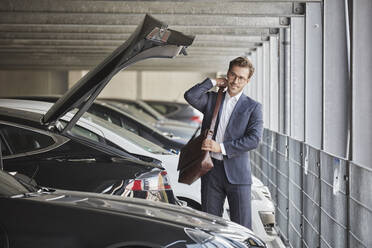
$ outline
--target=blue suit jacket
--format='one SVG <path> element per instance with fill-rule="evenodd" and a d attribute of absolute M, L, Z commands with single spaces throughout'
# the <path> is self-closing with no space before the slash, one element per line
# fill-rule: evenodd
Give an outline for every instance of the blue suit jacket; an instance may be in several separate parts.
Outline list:
<path fill-rule="evenodd" d="M 261 104 L 248 97 L 243 93 L 239 99 L 232 113 L 224 135 L 224 139 L 223 143 L 227 154 L 223 157 L 225 170 L 228 181 L 232 184 L 252 184 L 250 161 L 249 156 L 249 151 L 255 149 L 258 145 L 262 136 L 263 127 L 262 110 Z M 212 82 L 208 78 L 206 80 L 185 92 L 184 96 L 186 101 L 204 114 L 202 125 L 202 131 L 208 129 L 210 125 L 218 93 L 209 91 L 213 86 Z M 223 107 L 223 103 L 221 106 L 216 124 L 216 129 L 218 126 L 220 113 Z M 224 101 L 225 92 L 222 102 Z"/>

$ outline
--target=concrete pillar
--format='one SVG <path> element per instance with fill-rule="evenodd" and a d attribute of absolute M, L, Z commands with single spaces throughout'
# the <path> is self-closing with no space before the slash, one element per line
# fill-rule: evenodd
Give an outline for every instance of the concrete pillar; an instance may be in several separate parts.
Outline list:
<path fill-rule="evenodd" d="M 257 58 L 256 56 L 257 62 L 256 60 L 257 66 L 257 75 L 256 73 L 257 86 L 256 90 L 257 90 L 256 96 L 256 100 L 261 103 L 263 103 L 263 87 L 264 79 L 265 67 L 264 69 L 263 47 L 261 46 L 257 48 Z"/>
<path fill-rule="evenodd" d="M 110 82 L 106 86 L 103 90 L 98 97 L 108 97 L 119 98 L 136 99 L 137 95 L 137 79 L 138 73 L 135 71 L 127 71 L 123 72 L 120 72 L 112 78 Z M 69 89 L 82 77 L 88 72 L 86 71 L 69 71 Z"/>
<path fill-rule="evenodd" d="M 68 74 L 68 88 L 70 88 L 84 76 L 88 71 L 79 70 L 69 71 Z"/>
<path fill-rule="evenodd" d="M 271 84 L 270 79 L 270 43 L 268 42 L 264 42 L 262 47 L 263 49 L 263 70 L 262 91 L 262 98 L 261 102 L 263 106 L 263 113 L 264 127 L 270 128 L 270 122 L 271 124 L 270 115 L 270 89 L 271 91 L 270 84 Z"/>
<path fill-rule="evenodd" d="M 216 77 L 216 73 L 193 72 L 183 72 L 177 71 L 173 72 L 161 71 L 123 71 L 125 72 L 120 72 L 115 76 L 112 79 L 102 91 L 98 98 L 103 97 L 123 98 L 132 99 L 143 99 L 164 100 L 184 102 L 183 94 L 188 89 L 195 84 L 201 82 L 207 77 L 214 78 Z M 79 79 L 85 75 L 86 71 L 69 71 L 69 87 L 76 83 Z"/>
<path fill-rule="evenodd" d="M 306 56 L 305 57 L 305 69 L 306 71 L 305 78 L 305 140 L 307 144 L 319 149 L 322 147 L 323 107 L 323 53 L 322 55 L 323 47 L 322 7 L 320 3 L 306 3 L 306 29 L 305 40 L 306 44 L 305 49 Z"/>
<path fill-rule="evenodd" d="M 357 163 L 372 169 L 372 155 L 371 151 L 372 143 L 372 132 L 371 128 L 372 124 L 372 86 L 371 82 L 372 74 L 372 55 L 370 45 L 372 38 L 372 34 L 371 30 L 367 28 L 372 21 L 371 13 L 372 9 L 372 2 L 368 0 L 361 1 L 354 1 L 354 11 L 353 15 L 354 19 L 353 24 L 353 39 L 352 68 L 353 74 L 352 76 L 353 88 L 352 131 L 353 136 L 352 141 L 353 152 L 352 159 Z"/>
<path fill-rule="evenodd" d="M 279 131 L 279 71 L 278 44 L 278 35 L 271 35 L 270 38 L 270 81 L 270 129 L 277 132 Z"/>
<path fill-rule="evenodd" d="M 290 100 L 290 117 L 290 135 L 297 140 L 304 141 L 305 131 L 305 51 L 305 21 L 303 17 L 292 17 L 291 20 L 291 63 Z"/>
<path fill-rule="evenodd" d="M 136 99 L 142 99 L 143 97 L 143 77 L 142 79 L 143 72 L 141 71 L 137 71 L 136 78 L 137 79 L 136 82 L 136 89 L 137 87 L 136 94 Z"/>
<path fill-rule="evenodd" d="M 324 128 L 324 145 L 323 149 L 331 154 L 342 157 L 346 157 L 348 142 L 347 138 L 348 134 L 348 119 L 349 89 L 348 60 L 346 33 L 345 2 L 337 0 L 329 0 L 324 2 L 324 45 L 323 49 L 324 63 L 324 75 L 323 79 L 324 93 L 323 97 L 324 103 Z"/>
<path fill-rule="evenodd" d="M 257 100 L 257 90 L 258 86 L 257 86 L 259 82 L 258 81 L 258 73 L 260 69 L 257 62 L 257 52 L 255 51 L 253 51 L 251 56 L 249 58 L 251 61 L 255 69 L 255 71 L 247 86 L 245 88 L 245 93 L 250 97 L 253 99 Z"/>
<path fill-rule="evenodd" d="M 12 96 L 16 96 L 39 95 L 62 94 L 67 90 L 68 86 L 67 71 L 42 71 L 20 70 L 8 70 L 6 71 L 0 71 L 0 97 Z"/>

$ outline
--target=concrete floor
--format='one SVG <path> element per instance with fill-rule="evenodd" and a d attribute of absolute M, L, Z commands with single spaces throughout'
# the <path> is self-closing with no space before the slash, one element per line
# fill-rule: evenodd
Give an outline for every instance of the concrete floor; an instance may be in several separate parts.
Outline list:
<path fill-rule="evenodd" d="M 277 237 L 276 239 L 270 242 L 266 243 L 267 244 L 267 248 L 286 248 L 286 246 L 285 246 L 280 238 L 281 237 Z"/>

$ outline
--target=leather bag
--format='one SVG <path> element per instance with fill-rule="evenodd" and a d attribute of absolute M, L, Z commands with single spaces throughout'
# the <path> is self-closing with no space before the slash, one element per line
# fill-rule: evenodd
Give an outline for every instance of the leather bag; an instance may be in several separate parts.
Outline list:
<path fill-rule="evenodd" d="M 213 168 L 213 163 L 209 151 L 205 151 L 201 149 L 203 141 L 208 138 L 208 139 L 212 139 L 216 122 L 217 117 L 220 107 L 224 88 L 220 88 L 218 92 L 216 103 L 213 114 L 211 124 L 209 129 L 202 131 L 200 135 L 196 137 L 193 136 L 190 140 L 181 150 L 177 170 L 179 171 L 179 175 L 178 182 L 183 183 L 190 185 Z"/>

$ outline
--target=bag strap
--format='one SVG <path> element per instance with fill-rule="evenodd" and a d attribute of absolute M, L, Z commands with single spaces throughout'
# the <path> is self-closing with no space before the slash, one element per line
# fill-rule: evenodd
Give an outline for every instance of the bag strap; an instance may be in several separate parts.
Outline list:
<path fill-rule="evenodd" d="M 218 94 L 215 107 L 214 110 L 210 127 L 208 131 L 207 139 L 212 139 L 215 127 L 217 117 L 220 107 L 222 100 L 222 99 L 224 88 L 220 87 L 218 91 Z"/>

